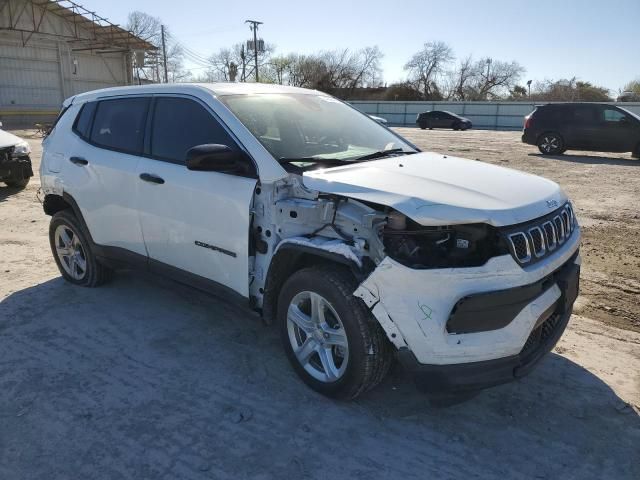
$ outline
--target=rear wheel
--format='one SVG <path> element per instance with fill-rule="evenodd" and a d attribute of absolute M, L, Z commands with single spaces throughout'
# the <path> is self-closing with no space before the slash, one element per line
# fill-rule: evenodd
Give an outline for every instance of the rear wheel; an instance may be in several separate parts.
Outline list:
<path fill-rule="evenodd" d="M 379 383 L 388 371 L 392 356 L 390 346 L 383 331 L 361 300 L 351 295 L 357 285 L 352 275 L 340 266 L 330 267 L 313 267 L 301 270 L 293 274 L 282 287 L 278 302 L 278 320 L 283 346 L 294 369 L 300 378 L 313 389 L 325 395 L 336 398 L 351 399 L 372 388 Z"/>
<path fill-rule="evenodd" d="M 89 287 L 96 287 L 110 279 L 112 271 L 98 262 L 88 240 L 83 233 L 76 217 L 70 210 L 64 210 L 55 214 L 51 219 L 49 231 L 49 237 L 52 253 L 61 274 L 68 282 L 78 285 Z"/>
<path fill-rule="evenodd" d="M 541 153 L 545 155 L 556 155 L 561 154 L 567 149 L 564 149 L 564 143 L 562 138 L 559 134 L 552 132 L 548 132 L 541 135 L 538 140 L 537 145 Z"/>

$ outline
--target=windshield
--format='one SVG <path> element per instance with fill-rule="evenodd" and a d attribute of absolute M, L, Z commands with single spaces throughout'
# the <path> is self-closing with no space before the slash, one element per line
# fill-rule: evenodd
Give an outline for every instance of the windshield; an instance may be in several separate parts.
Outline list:
<path fill-rule="evenodd" d="M 621 107 L 619 107 L 620 109 L 624 111 L 628 114 L 637 119 L 640 120 L 640 115 L 636 114 L 636 113 L 629 110 L 625 108 Z"/>
<path fill-rule="evenodd" d="M 380 151 L 388 151 L 389 155 L 416 152 L 413 147 L 366 115 L 362 114 L 340 101 L 328 96 L 309 94 L 255 94 L 222 96 L 221 100 L 277 160 L 282 161 L 300 160 L 299 165 L 325 159 L 333 164 L 366 159 L 361 157 L 381 158 Z"/>

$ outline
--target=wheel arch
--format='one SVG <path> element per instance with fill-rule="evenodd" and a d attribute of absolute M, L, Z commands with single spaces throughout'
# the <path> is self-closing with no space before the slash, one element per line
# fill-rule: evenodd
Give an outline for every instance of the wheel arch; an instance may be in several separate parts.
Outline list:
<path fill-rule="evenodd" d="M 43 207 L 45 214 L 52 216 L 63 210 L 70 209 L 74 214 L 80 224 L 84 234 L 92 245 L 96 245 L 92 237 L 78 204 L 72 196 L 66 192 L 63 192 L 62 195 L 56 194 L 46 194 L 43 201 Z"/>
<path fill-rule="evenodd" d="M 277 301 L 280 290 L 285 281 L 295 272 L 308 267 L 320 265 L 333 265 L 337 268 L 348 270 L 360 281 L 366 277 L 366 268 L 357 264 L 352 260 L 339 254 L 311 246 L 295 244 L 283 244 L 278 248 L 269 265 L 265 283 L 262 311 L 263 320 L 268 324 L 272 324 L 275 318 L 277 309 Z"/>

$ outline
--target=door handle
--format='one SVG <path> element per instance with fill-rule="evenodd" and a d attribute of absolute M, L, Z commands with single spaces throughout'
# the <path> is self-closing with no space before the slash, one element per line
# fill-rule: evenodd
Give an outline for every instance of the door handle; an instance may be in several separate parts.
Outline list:
<path fill-rule="evenodd" d="M 151 174 L 147 173 L 143 173 L 139 175 L 140 179 L 147 182 L 158 184 L 163 184 L 166 182 L 162 178 L 156 175 Z"/>
<path fill-rule="evenodd" d="M 76 165 L 80 166 L 84 166 L 88 164 L 89 163 L 85 158 L 74 156 L 73 156 L 69 158 L 70 162 L 74 163 Z"/>

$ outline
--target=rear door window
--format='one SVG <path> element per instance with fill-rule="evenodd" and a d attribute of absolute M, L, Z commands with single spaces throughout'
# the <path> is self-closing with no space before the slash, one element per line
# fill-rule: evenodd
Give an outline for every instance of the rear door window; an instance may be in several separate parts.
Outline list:
<path fill-rule="evenodd" d="M 101 101 L 97 103 L 94 122 L 91 130 L 91 142 L 98 146 L 126 153 L 140 155 L 143 151 L 144 132 L 147 113 L 150 100 L 144 97 L 133 97 Z"/>
<path fill-rule="evenodd" d="M 594 108 L 590 106 L 576 106 L 573 113 L 573 121 L 577 124 L 583 126 L 593 126 L 598 124 L 596 112 Z"/>
<path fill-rule="evenodd" d="M 195 146 L 206 144 L 223 144 L 237 150 L 237 145 L 218 121 L 208 110 L 196 101 L 184 98 L 174 97 L 158 97 L 155 102 L 151 133 L 151 155 L 156 158 L 176 163 L 185 164 L 187 150 Z"/>

